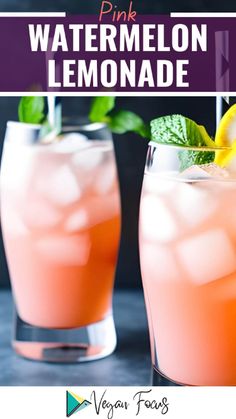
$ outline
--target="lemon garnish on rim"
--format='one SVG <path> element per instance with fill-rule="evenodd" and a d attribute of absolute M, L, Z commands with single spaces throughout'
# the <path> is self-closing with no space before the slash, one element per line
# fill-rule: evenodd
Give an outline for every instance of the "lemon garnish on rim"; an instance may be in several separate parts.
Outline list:
<path fill-rule="evenodd" d="M 215 145 L 219 147 L 225 147 L 229 148 L 225 150 L 216 151 L 215 158 L 214 162 L 218 165 L 222 167 L 227 167 L 232 161 L 236 155 L 236 103 L 228 109 L 228 110 L 223 116 L 220 122 L 216 132 L 215 141 Z M 236 168 L 236 161 L 235 166 Z"/>
<path fill-rule="evenodd" d="M 215 148 L 215 143 L 211 138 L 207 132 L 204 126 L 200 125 L 198 125 L 199 130 L 206 145 L 206 146 Z"/>

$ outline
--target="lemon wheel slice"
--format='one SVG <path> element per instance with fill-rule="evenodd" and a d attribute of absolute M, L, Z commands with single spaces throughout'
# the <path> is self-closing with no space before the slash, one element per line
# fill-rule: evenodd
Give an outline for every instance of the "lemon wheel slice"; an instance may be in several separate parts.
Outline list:
<path fill-rule="evenodd" d="M 215 143 L 208 134 L 204 126 L 198 125 L 199 130 L 206 145 L 206 146 L 215 148 Z"/>
<path fill-rule="evenodd" d="M 219 147 L 228 147 L 228 149 L 226 150 L 217 151 L 215 154 L 215 163 L 222 167 L 227 167 L 233 161 L 236 156 L 236 104 L 235 104 L 229 108 L 222 118 L 217 129 L 215 139 L 215 145 Z M 236 167 L 236 162 L 235 165 Z"/>

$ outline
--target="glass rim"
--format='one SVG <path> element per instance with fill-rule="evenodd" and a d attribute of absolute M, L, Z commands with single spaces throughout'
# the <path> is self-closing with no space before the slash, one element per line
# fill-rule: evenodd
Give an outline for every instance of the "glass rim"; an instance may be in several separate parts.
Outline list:
<path fill-rule="evenodd" d="M 187 178 L 175 176 L 179 174 L 181 172 L 176 171 L 170 172 L 168 172 L 164 174 L 162 173 L 152 172 L 148 171 L 145 167 L 144 176 L 155 179 L 154 178 L 156 179 L 181 183 L 185 183 L 189 184 L 193 183 L 197 184 L 198 183 L 210 183 L 208 182 L 225 183 L 232 184 L 232 183 L 236 184 L 236 178 L 232 177 L 226 178 L 218 176 L 210 176 L 206 178 Z"/>
<path fill-rule="evenodd" d="M 8 127 L 12 127 L 10 126 L 14 127 L 15 125 L 24 127 L 24 128 L 33 129 L 39 129 L 43 126 L 41 124 L 37 124 L 29 123 L 18 121 L 9 120 L 8 122 L 7 120 L 6 126 Z"/>
<path fill-rule="evenodd" d="M 16 150 L 16 147 L 20 148 L 24 147 L 26 149 L 33 148 L 36 153 L 44 154 L 45 152 L 49 155 L 73 155 L 76 153 L 93 152 L 98 149 L 103 152 L 105 153 L 112 151 L 112 142 L 108 140 L 104 141 L 101 141 L 97 140 L 96 142 L 96 146 L 92 146 L 88 144 L 85 145 L 87 146 L 82 147 L 74 148 L 75 149 L 69 151 L 65 150 L 58 150 L 58 145 L 60 142 L 60 140 L 52 143 L 42 143 L 44 142 L 38 143 L 38 142 L 31 144 L 12 144 L 12 142 L 6 142 L 4 146 L 12 148 L 13 146 Z"/>
<path fill-rule="evenodd" d="M 69 132 L 73 130 L 94 131 L 108 127 L 106 126 L 108 125 L 104 122 L 82 122 L 79 118 L 63 117 L 62 120 L 62 133 Z M 36 124 L 18 121 L 17 121 L 10 120 L 6 122 L 7 127 L 21 126 L 25 128 L 32 129 L 39 129 L 41 128 L 43 124 Z"/>
<path fill-rule="evenodd" d="M 106 128 L 107 128 L 107 124 L 104 122 L 91 122 L 87 120 L 80 119 L 79 117 L 75 117 L 71 116 L 73 117 L 63 117 L 62 120 L 62 133 L 70 132 L 74 130 L 91 132 Z"/>
<path fill-rule="evenodd" d="M 180 145 L 174 144 L 160 143 L 154 141 L 151 141 L 147 144 L 156 148 L 161 147 L 167 147 L 181 151 L 182 150 L 196 151 L 201 152 L 211 152 L 222 151 L 231 150 L 231 147 L 223 146 L 218 147 L 200 146 L 190 146 Z"/>

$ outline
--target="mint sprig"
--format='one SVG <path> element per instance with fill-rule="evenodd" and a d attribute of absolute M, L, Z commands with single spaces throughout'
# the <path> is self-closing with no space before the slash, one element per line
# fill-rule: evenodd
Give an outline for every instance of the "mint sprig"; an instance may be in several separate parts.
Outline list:
<path fill-rule="evenodd" d="M 115 104 L 115 97 L 109 96 L 106 96 L 102 97 L 95 97 L 92 101 L 91 107 L 90 109 L 89 118 L 91 122 L 106 122 L 106 117 L 109 112 L 114 108 Z"/>
<path fill-rule="evenodd" d="M 150 128 L 148 124 L 145 124 L 141 117 L 134 113 L 130 111 L 122 110 L 115 111 L 115 97 L 108 96 L 110 97 L 97 97 L 92 101 L 91 110 L 90 108 L 89 118 L 91 122 L 105 122 L 113 133 L 119 134 L 123 134 L 127 132 L 134 132 L 146 138 L 150 139 Z"/>
<path fill-rule="evenodd" d="M 187 146 L 194 146 L 199 147 L 205 145 L 204 138 L 198 125 L 192 120 L 181 115 L 177 114 L 173 114 L 155 119 L 151 122 L 151 130 L 152 140 L 160 143 Z"/>
<path fill-rule="evenodd" d="M 188 150 L 183 150 L 178 152 L 178 156 L 180 163 L 180 170 L 183 171 L 190 167 L 194 165 L 201 165 L 211 163 L 214 161 L 215 156 L 215 152 L 209 151 L 202 151 Z"/>
<path fill-rule="evenodd" d="M 153 141 L 163 144 L 166 144 L 189 147 L 206 147 L 210 144 L 214 144 L 207 133 L 205 129 L 192 120 L 179 114 L 175 114 L 158 118 L 152 121 L 151 122 L 151 136 Z M 214 161 L 215 153 L 211 151 L 185 150 L 179 150 L 180 169 L 183 170 L 193 165 L 205 164 Z"/>
<path fill-rule="evenodd" d="M 48 141 L 54 138 L 61 133 L 61 111 L 60 104 L 56 105 L 54 110 L 55 114 L 55 120 L 53 124 L 50 123 L 45 107 L 45 98 L 40 96 L 33 97 L 25 97 L 27 96 L 21 98 L 18 108 L 18 113 L 19 121 L 25 123 L 36 124 L 40 124 L 41 126 L 39 134 L 39 139 L 43 139 Z"/>
<path fill-rule="evenodd" d="M 112 132 L 118 134 L 123 134 L 127 132 L 134 132 L 142 136 L 143 137 L 150 138 L 150 131 L 149 126 L 145 124 L 141 117 L 140 117 L 136 114 L 130 111 L 123 110 L 119 110 L 108 117 L 108 125 Z"/>
<path fill-rule="evenodd" d="M 25 96 L 21 98 L 18 109 L 18 113 L 19 121 L 25 123 L 37 124 L 41 124 L 45 119 L 45 102 L 44 97 L 39 96 L 33 97 Z"/>
<path fill-rule="evenodd" d="M 123 134 L 127 132 L 134 132 L 145 138 L 150 139 L 151 137 L 150 128 L 149 124 L 145 124 L 141 117 L 133 112 L 124 110 L 115 110 L 115 97 L 111 96 L 103 96 L 99 97 L 95 97 L 92 102 L 89 114 L 89 118 L 91 122 L 105 122 L 112 132 L 118 134 Z M 18 113 L 20 122 L 36 124 L 42 124 L 41 137 L 47 135 L 52 131 L 59 134 L 59 123 L 57 127 L 51 127 L 48 121 L 48 119 L 45 113 L 45 101 L 44 97 L 37 96 L 35 97 L 31 97 L 22 97 L 19 104 Z"/>

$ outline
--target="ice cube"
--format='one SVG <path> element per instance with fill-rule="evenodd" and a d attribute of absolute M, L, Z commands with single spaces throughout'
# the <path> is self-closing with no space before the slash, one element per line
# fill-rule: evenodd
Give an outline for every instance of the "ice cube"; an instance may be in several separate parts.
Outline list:
<path fill-rule="evenodd" d="M 210 163 L 208 164 L 198 166 L 201 168 L 199 169 L 201 169 L 212 177 L 219 178 L 229 178 L 229 171 L 223 168 L 214 163 Z"/>
<path fill-rule="evenodd" d="M 61 213 L 55 208 L 46 202 L 41 200 L 33 200 L 28 203 L 25 207 L 23 216 L 25 224 L 30 228 L 43 228 L 45 229 L 56 226 L 60 221 L 62 217 Z"/>
<path fill-rule="evenodd" d="M 175 194 L 172 198 L 172 204 L 184 223 L 192 227 L 196 226 L 202 223 L 206 220 L 213 214 L 216 209 L 218 205 L 218 196 L 213 188 L 207 188 L 205 184 L 187 183 L 179 182 L 175 190 Z"/>
<path fill-rule="evenodd" d="M 91 245 L 89 235 L 85 233 L 79 235 L 73 236 L 64 236 L 54 235 L 46 236 L 36 242 L 36 248 L 40 255 L 47 260 L 52 263 L 59 265 L 67 265 L 82 266 L 86 265 L 89 257 Z"/>
<path fill-rule="evenodd" d="M 119 216 L 120 212 L 120 203 L 118 191 L 112 193 L 102 197 L 94 196 L 90 198 L 88 204 L 87 208 L 89 215 L 89 226 L 91 227 L 97 224 L 108 221 L 115 217 Z"/>
<path fill-rule="evenodd" d="M 16 238 L 20 236 L 24 236 L 29 234 L 29 231 L 20 216 L 17 209 L 10 208 L 10 206 L 7 208 L 4 206 L 2 210 L 2 223 L 4 223 L 4 232 L 13 238 Z"/>
<path fill-rule="evenodd" d="M 235 200 L 236 192 L 236 184 L 233 191 L 232 189 L 232 194 L 229 195 L 227 201 L 227 196 L 224 196 L 224 198 L 222 202 L 221 217 L 222 223 L 224 223 L 228 230 L 229 234 L 232 238 L 234 240 L 236 240 L 236 204 Z M 231 192 L 230 190 L 229 193 Z"/>
<path fill-rule="evenodd" d="M 105 194 L 109 192 L 109 191 L 112 187 L 114 183 L 116 174 L 115 164 L 113 161 L 112 163 L 104 165 L 97 174 L 95 179 L 94 180 L 94 187 L 95 191 L 99 194 Z"/>
<path fill-rule="evenodd" d="M 67 218 L 64 226 L 66 231 L 69 232 L 75 232 L 88 227 L 89 216 L 86 210 L 84 209 L 78 209 L 78 210 L 69 215 Z"/>
<path fill-rule="evenodd" d="M 214 163 L 210 163 L 208 164 L 198 165 L 194 165 L 188 168 L 182 172 L 177 177 L 183 179 L 187 182 L 197 181 L 204 180 L 208 180 L 214 178 L 220 179 L 228 178 L 229 176 L 229 172 L 225 169 L 222 168 Z"/>
<path fill-rule="evenodd" d="M 158 282 L 163 281 L 179 281 L 183 273 L 178 265 L 176 258 L 172 251 L 165 245 L 162 245 L 145 243 L 140 246 L 141 265 L 143 272 L 148 279 L 149 280 L 154 280 Z"/>
<path fill-rule="evenodd" d="M 47 180 L 48 181 L 44 180 L 44 184 L 43 186 L 45 195 L 47 196 L 49 200 L 55 204 L 60 206 L 64 206 L 72 204 L 76 202 L 80 199 L 81 195 L 81 191 L 75 176 L 68 166 L 66 164 L 55 170 Z"/>
<path fill-rule="evenodd" d="M 151 240 L 158 242 L 167 242 L 173 240 L 177 237 L 178 231 L 177 225 L 175 221 L 171 212 L 164 201 L 160 198 L 155 196 L 147 195 L 142 198 L 141 205 L 141 230 L 142 234 L 146 239 Z"/>
<path fill-rule="evenodd" d="M 59 137 L 61 139 L 55 143 L 54 143 L 49 147 L 54 151 L 58 153 L 73 153 L 81 149 L 89 147 L 88 146 L 89 142 L 86 136 L 83 135 L 78 133 L 69 133 Z"/>
<path fill-rule="evenodd" d="M 173 192 L 176 185 L 176 182 L 177 181 L 173 180 L 173 176 L 166 176 L 166 177 L 158 175 L 159 176 L 150 175 L 146 176 L 145 176 L 144 180 L 143 189 L 148 192 L 153 193 L 167 194 Z"/>
<path fill-rule="evenodd" d="M 218 280 L 218 281 L 214 282 L 214 288 L 212 285 L 211 290 L 211 295 L 215 297 L 218 301 L 227 300 L 227 302 L 231 301 L 234 306 L 234 301 L 236 298 L 236 272 L 233 273 L 233 274 Z"/>
<path fill-rule="evenodd" d="M 102 150 L 98 147 L 92 147 L 92 146 L 88 149 L 79 151 L 73 155 L 72 159 L 72 163 L 77 167 L 75 168 L 89 171 L 94 169 L 100 165 L 103 159 L 103 154 Z"/>
<path fill-rule="evenodd" d="M 7 144 L 7 142 L 4 146 L 2 159 L 1 170 L 1 186 L 8 190 L 12 190 L 18 195 L 22 195 L 27 192 L 31 179 L 32 175 L 34 171 L 34 156 L 33 147 L 25 147 L 13 144 Z"/>
<path fill-rule="evenodd" d="M 234 247 L 226 233 L 221 229 L 212 229 L 193 236 L 181 242 L 177 247 L 177 252 L 179 259 L 190 278 L 195 284 L 202 285 L 223 277 L 229 275 L 236 270 L 236 253 Z"/>
<path fill-rule="evenodd" d="M 235 179 L 236 175 L 236 156 L 235 156 L 228 162 L 227 167 L 227 169 L 230 175 L 230 177 Z"/>

